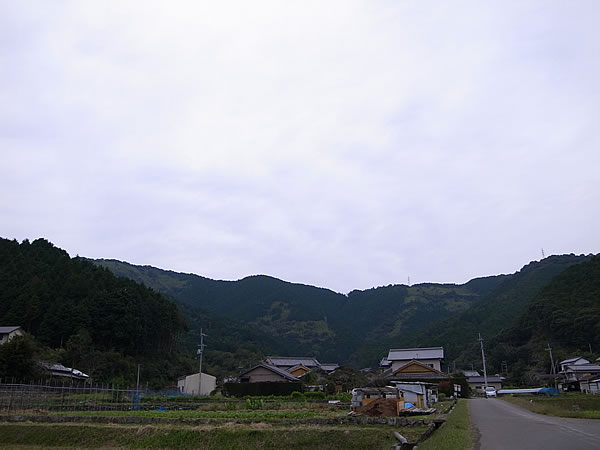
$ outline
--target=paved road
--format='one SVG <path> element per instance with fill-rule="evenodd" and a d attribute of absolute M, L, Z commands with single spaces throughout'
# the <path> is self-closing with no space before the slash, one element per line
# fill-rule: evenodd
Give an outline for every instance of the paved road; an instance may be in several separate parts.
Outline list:
<path fill-rule="evenodd" d="M 545 450 L 563 449 L 574 450 L 600 449 L 600 420 L 560 418 L 536 414 L 500 399 L 481 399 L 469 399 L 469 409 L 476 436 L 476 449 L 487 450 L 506 450 L 510 449 Z"/>

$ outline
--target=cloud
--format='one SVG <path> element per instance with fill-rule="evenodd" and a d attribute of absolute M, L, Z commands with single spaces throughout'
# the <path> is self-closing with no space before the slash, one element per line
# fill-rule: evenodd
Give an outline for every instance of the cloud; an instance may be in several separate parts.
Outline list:
<path fill-rule="evenodd" d="M 497 6 L 471 1 L 423 5 L 418 2 L 374 1 L 288 2 L 33 2 L 4 3 L 0 12 L 0 60 L 7 69 L 0 74 L 0 148 L 4 161 L 0 171 L 2 235 L 9 238 L 46 237 L 73 254 L 116 258 L 228 280 L 259 272 L 343 291 L 411 280 L 463 282 L 475 276 L 514 271 L 538 256 L 541 246 L 549 253 L 600 251 L 594 231 L 599 223 L 598 137 L 596 131 L 600 101 L 596 2 L 579 1 L 565 6 L 538 1 L 506 2 Z"/>

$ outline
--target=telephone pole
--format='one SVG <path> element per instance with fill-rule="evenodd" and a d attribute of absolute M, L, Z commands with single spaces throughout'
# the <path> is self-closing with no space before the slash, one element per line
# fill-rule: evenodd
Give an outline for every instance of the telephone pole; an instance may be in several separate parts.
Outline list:
<path fill-rule="evenodd" d="M 484 351 L 483 340 L 480 333 L 479 332 L 479 336 L 478 341 L 480 342 L 482 357 L 483 368 L 484 376 L 484 386 L 485 386 L 484 390 L 484 394 L 488 386 L 487 375 L 485 357 Z"/>
<path fill-rule="evenodd" d="M 553 382 L 555 389 L 556 387 L 556 378 L 555 369 L 552 352 L 552 349 L 548 343 L 547 349 L 546 347 L 545 350 L 549 352 L 550 357 L 551 361 L 551 373 L 553 377 Z"/>
<path fill-rule="evenodd" d="M 203 353 L 205 345 L 203 341 L 203 338 L 207 336 L 207 335 L 203 333 L 203 329 L 201 327 L 200 334 L 200 343 L 198 347 L 197 353 L 199 356 L 199 380 L 198 395 L 201 395 L 202 373 L 202 363 Z"/>

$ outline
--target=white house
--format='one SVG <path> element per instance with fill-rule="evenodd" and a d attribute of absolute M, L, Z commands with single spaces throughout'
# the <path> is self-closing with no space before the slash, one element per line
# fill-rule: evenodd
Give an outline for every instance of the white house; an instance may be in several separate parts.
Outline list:
<path fill-rule="evenodd" d="M 411 403 L 420 408 L 428 408 L 432 406 L 432 404 L 438 401 L 438 394 L 436 384 L 420 382 L 413 382 L 395 381 L 393 383 L 397 389 L 401 390 L 404 394 L 404 400 Z"/>
<path fill-rule="evenodd" d="M 429 348 L 417 348 L 395 349 L 390 349 L 387 357 L 382 359 L 380 365 L 383 367 L 391 367 L 392 371 L 395 371 L 404 366 L 411 361 L 417 361 L 425 365 L 438 371 L 442 371 L 442 362 L 444 358 L 444 352 L 443 347 L 431 347 Z"/>
<path fill-rule="evenodd" d="M 198 395 L 199 389 L 200 387 L 200 395 L 208 395 L 216 389 L 216 377 L 203 373 L 202 374 L 201 380 L 198 373 L 196 373 L 191 375 L 182 377 L 178 379 L 177 387 L 179 392 L 182 393 L 192 395 Z"/>
<path fill-rule="evenodd" d="M 0 329 L 0 345 L 8 342 L 15 337 L 19 336 L 23 336 L 25 333 L 20 326 L 2 326 Z"/>

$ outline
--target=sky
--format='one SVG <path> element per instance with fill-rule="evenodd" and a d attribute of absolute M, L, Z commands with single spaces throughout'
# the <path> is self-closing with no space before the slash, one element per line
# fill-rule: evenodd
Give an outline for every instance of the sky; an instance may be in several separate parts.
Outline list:
<path fill-rule="evenodd" d="M 514 272 L 543 255 L 600 253 L 600 1 L 416 1 L 176 1 L 122 0 L 92 1 L 0 0 L 0 237 L 20 240 L 44 237 L 73 256 L 110 258 L 229 281 L 258 273 L 344 292 L 391 284 L 431 282 L 462 283 L 479 276 Z"/>

